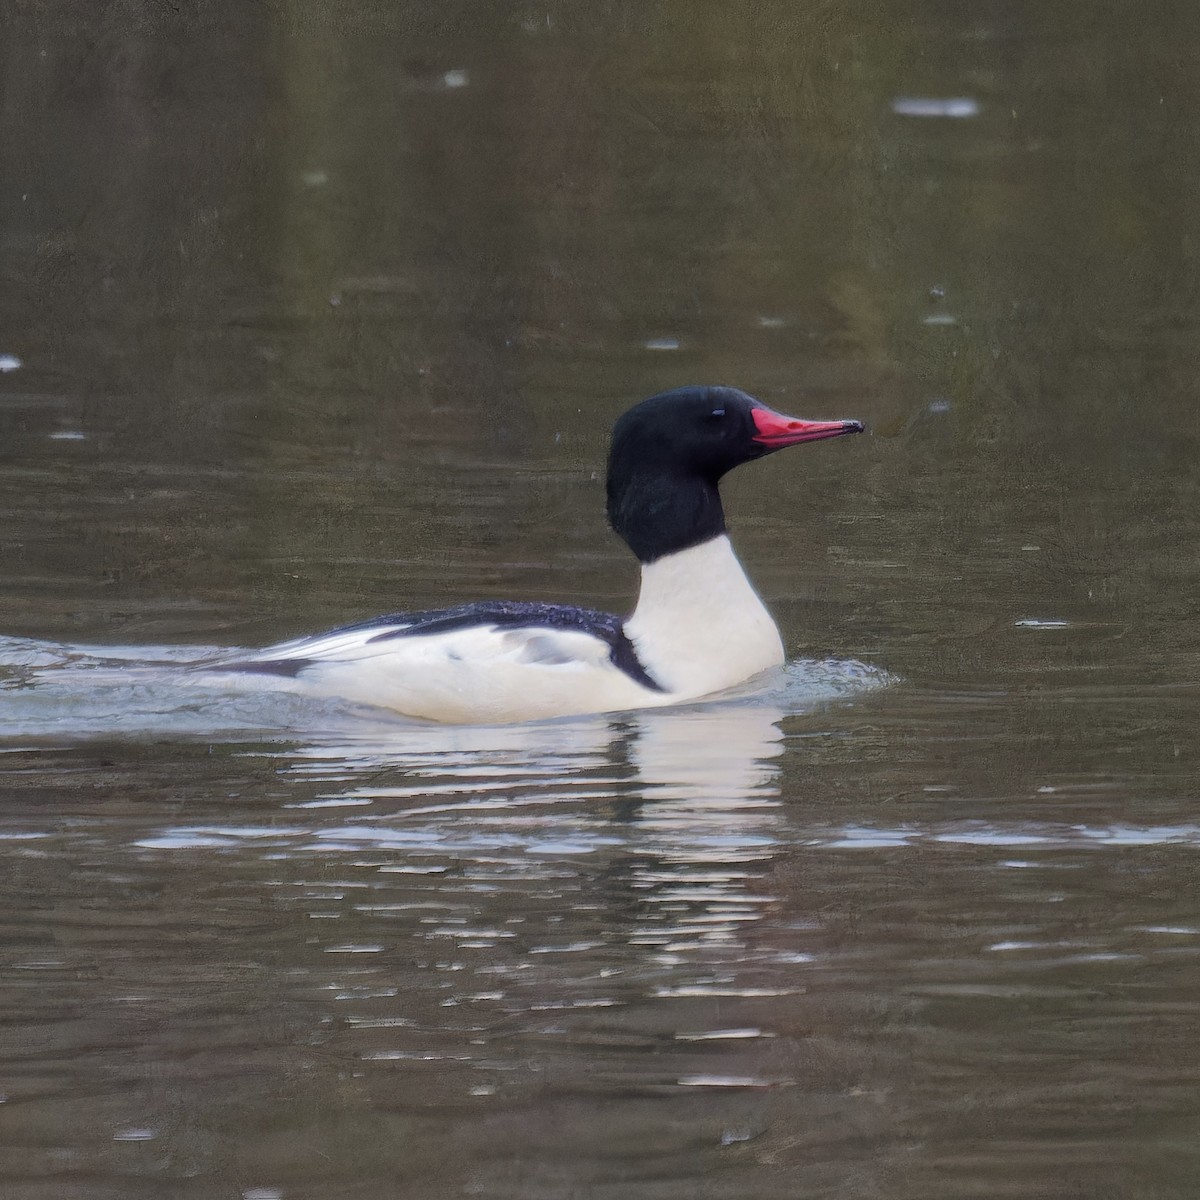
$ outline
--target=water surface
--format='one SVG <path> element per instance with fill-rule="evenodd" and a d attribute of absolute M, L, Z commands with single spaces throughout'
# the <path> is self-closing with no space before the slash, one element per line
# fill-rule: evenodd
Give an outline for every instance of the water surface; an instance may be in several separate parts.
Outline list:
<path fill-rule="evenodd" d="M 0 1192 L 17 1200 L 668 1197 L 1188 1197 L 1195 1195 L 1200 927 L 1196 911 L 1200 427 L 1197 422 L 1196 16 L 1181 8 L 905 3 L 699 11 L 694 5 L 534 7 L 466 2 L 450 6 L 302 5 L 13 8 L 5 35 L 0 135 Z M 500 728 L 442 728 L 277 697 L 194 697 L 102 660 L 186 658 L 189 647 L 263 644 L 378 613 L 497 596 L 627 609 L 636 571 L 603 524 L 601 475 L 611 419 L 651 391 L 697 380 L 734 384 L 801 416 L 863 418 L 872 436 L 794 450 L 733 475 L 725 491 L 735 544 L 782 627 L 793 666 L 771 687 L 715 705 Z"/>

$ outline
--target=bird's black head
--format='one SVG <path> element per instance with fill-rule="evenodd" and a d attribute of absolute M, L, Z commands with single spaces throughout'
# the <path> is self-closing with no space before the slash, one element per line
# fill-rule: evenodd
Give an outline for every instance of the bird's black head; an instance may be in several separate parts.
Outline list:
<path fill-rule="evenodd" d="M 781 415 L 742 391 L 727 387 L 685 387 L 657 395 L 628 410 L 615 424 L 608 464 L 607 488 L 609 522 L 643 563 L 709 540 L 725 531 L 724 517 L 717 485 L 722 476 L 734 467 L 790 445 L 863 431 L 860 421 L 806 421 Z"/>

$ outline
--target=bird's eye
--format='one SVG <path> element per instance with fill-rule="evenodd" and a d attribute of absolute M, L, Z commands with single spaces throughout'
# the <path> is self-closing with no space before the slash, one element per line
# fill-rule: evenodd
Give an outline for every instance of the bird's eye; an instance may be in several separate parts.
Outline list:
<path fill-rule="evenodd" d="M 713 410 L 711 414 L 713 417 L 720 418 L 725 416 L 726 412 L 725 408 L 718 408 Z"/>

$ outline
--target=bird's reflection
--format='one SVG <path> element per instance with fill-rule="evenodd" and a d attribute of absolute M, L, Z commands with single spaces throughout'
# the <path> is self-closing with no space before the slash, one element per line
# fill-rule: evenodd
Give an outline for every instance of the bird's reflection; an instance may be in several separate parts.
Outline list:
<path fill-rule="evenodd" d="M 297 753 L 287 772 L 307 795 L 291 804 L 324 811 L 321 829 L 293 839 L 293 850 L 387 854 L 378 866 L 394 876 L 397 855 L 417 866 L 445 868 L 447 888 L 467 870 L 475 882 L 510 888 L 517 874 L 529 885 L 550 885 L 563 904 L 565 947 L 592 947 L 616 939 L 668 964 L 699 950 L 705 962 L 740 955 L 747 928 L 760 919 L 772 900 L 758 885 L 781 841 L 778 772 L 784 712 L 777 704 L 741 701 L 538 725 L 464 728 L 422 727 L 336 746 L 311 746 Z M 459 932 L 475 937 L 480 931 L 469 921 Z"/>
<path fill-rule="evenodd" d="M 774 703 L 745 698 L 687 708 L 526 725 L 479 727 L 369 724 L 332 737 L 310 737 L 280 757 L 282 823 L 228 821 L 180 824 L 148 831 L 137 843 L 144 850 L 224 849 L 289 860 L 342 854 L 376 873 L 371 886 L 387 888 L 407 871 L 459 882 L 469 874 L 473 886 L 545 885 L 550 879 L 568 909 L 604 910 L 603 937 L 626 936 L 635 944 L 678 950 L 683 943 L 727 941 L 760 909 L 747 884 L 759 874 L 779 842 L 778 760 L 784 711 Z"/>
<path fill-rule="evenodd" d="M 785 712 L 772 703 L 754 704 L 715 704 L 683 711 L 640 713 L 629 755 L 648 799 L 689 803 L 715 802 L 718 808 L 726 801 L 763 795 L 775 795 L 774 782 L 778 771 L 773 761 L 782 753 L 782 734 L 779 727 Z"/>
<path fill-rule="evenodd" d="M 781 752 L 783 710 L 771 703 L 716 703 L 677 711 L 665 710 L 528 725 L 461 727 L 422 725 L 358 735 L 340 741 L 316 741 L 293 749 L 287 774 L 319 792 L 295 803 L 332 807 L 370 802 L 389 815 L 484 811 L 492 798 L 531 806 L 607 799 L 624 809 L 653 807 L 656 821 L 718 821 L 733 808 L 760 809 L 775 796 L 776 758 Z"/>

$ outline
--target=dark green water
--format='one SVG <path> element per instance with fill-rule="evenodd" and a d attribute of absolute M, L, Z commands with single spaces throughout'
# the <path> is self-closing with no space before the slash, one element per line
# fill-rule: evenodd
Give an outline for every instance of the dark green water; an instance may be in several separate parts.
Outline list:
<path fill-rule="evenodd" d="M 1183 5 L 867 3 L 838 5 L 182 4 L 43 5 L 15 0 L 2 17 L 0 104 L 0 1194 L 13 1200 L 354 1200 L 535 1197 L 1190 1200 L 1197 1192 L 1200 1109 L 1200 633 L 1200 205 L 1200 15 Z M 758 702 L 493 730 L 415 728 L 269 701 L 183 707 L 152 688 L 30 687 L 27 666 L 50 646 L 254 645 L 384 611 L 501 595 L 626 608 L 636 571 L 603 522 L 600 476 L 611 419 L 644 394 L 690 381 L 734 383 L 788 412 L 865 419 L 872 436 L 792 451 L 731 477 L 725 491 L 735 543 L 796 656 L 825 665 Z"/>

